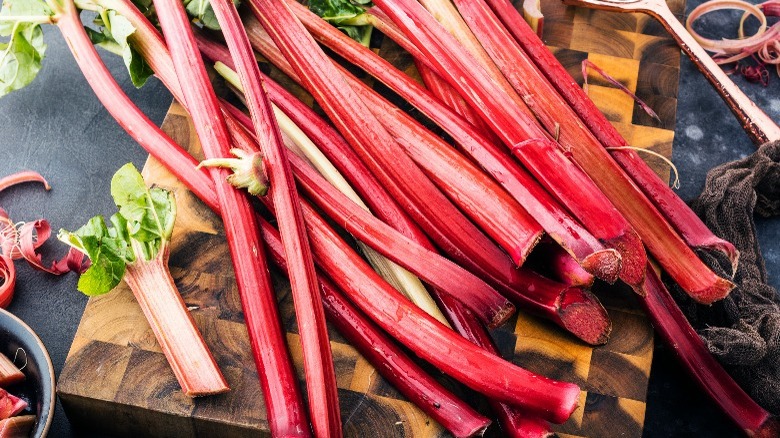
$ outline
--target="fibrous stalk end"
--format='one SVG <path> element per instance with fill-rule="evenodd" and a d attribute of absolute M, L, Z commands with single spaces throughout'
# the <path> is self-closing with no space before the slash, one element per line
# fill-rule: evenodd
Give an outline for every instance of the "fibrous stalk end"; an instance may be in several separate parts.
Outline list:
<path fill-rule="evenodd" d="M 230 168 L 234 173 L 227 177 L 227 181 L 236 188 L 245 189 L 253 196 L 263 196 L 267 193 L 269 186 L 269 181 L 265 167 L 262 153 L 258 152 L 249 152 L 239 149 L 230 149 L 235 158 L 221 158 L 209 159 L 202 161 L 198 167 L 211 167 Z"/>
<path fill-rule="evenodd" d="M 581 267 L 598 278 L 611 284 L 615 282 L 619 277 L 622 266 L 622 258 L 617 250 L 613 249 L 605 249 L 594 253 L 584 258 L 581 263 Z"/>
<path fill-rule="evenodd" d="M 608 341 L 612 328 L 611 321 L 605 309 L 594 295 L 585 289 L 577 288 L 568 288 L 561 294 L 558 314 L 565 328 L 580 339 L 591 345 L 602 345 Z"/>

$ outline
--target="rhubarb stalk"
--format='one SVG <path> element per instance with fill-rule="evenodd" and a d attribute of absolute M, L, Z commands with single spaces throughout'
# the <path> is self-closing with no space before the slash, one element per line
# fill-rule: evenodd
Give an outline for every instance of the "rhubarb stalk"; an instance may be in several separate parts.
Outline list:
<path fill-rule="evenodd" d="M 598 109 L 593 102 L 538 37 L 536 37 L 508 0 L 486 0 L 490 6 L 517 42 L 595 136 L 606 148 L 627 146 L 629 144 Z M 669 186 L 667 182 L 662 181 L 658 176 L 635 151 L 628 149 L 611 150 L 612 156 L 681 235 L 688 245 L 694 248 L 706 248 L 723 252 L 731 259 L 734 272 L 738 261 L 738 252 L 732 244 L 714 235 L 702 221 Z"/>
<path fill-rule="evenodd" d="M 492 143 L 484 138 L 463 120 L 456 116 L 407 76 L 371 51 L 357 44 L 294 1 L 289 1 L 289 6 L 306 27 L 318 40 L 346 59 L 362 68 L 384 83 L 438 124 L 461 146 L 461 150 L 472 157 L 524 207 L 543 227 L 547 233 L 557 241 L 589 270 L 607 281 L 615 281 L 619 268 L 619 257 L 611 250 L 607 250 L 560 206 L 537 182 Z M 251 41 L 257 50 L 268 46 L 263 43 L 267 38 L 255 19 L 246 17 L 245 25 Z"/>
<path fill-rule="evenodd" d="M 308 436 L 308 427 L 302 401 L 280 326 L 274 295 L 270 288 L 270 277 L 264 263 L 263 252 L 259 250 L 259 234 L 253 242 L 238 250 L 243 257 L 233 259 L 242 306 L 244 310 L 249 337 L 268 412 L 269 426 L 272 431 L 290 436 Z M 212 181 L 202 172 L 193 172 L 197 163 L 145 116 L 127 97 L 112 77 L 92 45 L 72 4 L 67 2 L 57 23 L 64 35 L 84 76 L 100 100 L 112 115 L 145 149 L 159 160 L 194 193 L 215 211 L 219 212 L 217 195 Z M 167 54 L 167 50 L 156 31 L 132 4 L 120 0 L 109 2 L 135 25 L 140 40 Z M 243 222 L 248 230 L 257 231 L 254 215 L 248 210 L 241 210 L 231 216 L 240 219 L 226 222 Z M 174 71 L 168 55 L 168 66 Z"/>
<path fill-rule="evenodd" d="M 336 328 L 374 367 L 382 376 L 409 400 L 457 437 L 468 437 L 482 434 L 491 421 L 473 410 L 468 404 L 457 398 L 423 370 L 400 348 L 372 322 L 362 315 L 323 274 L 319 272 L 318 279 L 324 306 L 331 322 Z M 286 271 L 286 263 L 278 233 L 268 223 L 262 223 L 261 229 L 271 257 L 277 265 Z"/>
<path fill-rule="evenodd" d="M 264 168 L 269 170 L 270 183 L 274 188 L 271 194 L 279 220 L 279 229 L 287 258 L 292 262 L 288 264 L 288 272 L 300 335 L 306 379 L 308 405 L 314 435 L 320 437 L 340 437 L 342 432 L 335 372 L 322 302 L 317 291 L 316 276 L 306 233 L 299 200 L 290 166 L 284 155 L 284 148 L 280 130 L 263 87 L 263 81 L 253 52 L 237 11 L 231 0 L 212 0 L 211 3 L 233 58 L 254 125 L 254 133 L 260 147 Z M 191 50 L 198 54 L 194 38 L 190 38 Z M 221 114 L 215 102 L 212 114 Z M 172 56 L 176 57 L 176 50 L 172 48 Z M 188 98 L 189 107 L 194 106 Z"/>
<path fill-rule="evenodd" d="M 193 397 L 222 393 L 229 389 L 178 291 L 168 270 L 169 243 L 176 214 L 176 205 L 172 194 L 160 188 L 148 189 L 141 176 L 131 163 L 119 169 L 111 181 L 111 193 L 120 212 L 111 217 L 112 228 L 108 228 L 102 217 L 97 216 L 75 232 L 60 231 L 58 239 L 86 254 L 93 263 L 79 278 L 78 289 L 87 295 L 93 296 L 107 293 L 124 280 L 131 289 L 154 333 L 185 395 Z"/>
<path fill-rule="evenodd" d="M 0 387 L 6 387 L 21 382 L 26 378 L 23 372 L 4 354 L 0 353 Z"/>
<path fill-rule="evenodd" d="M 504 143 L 510 148 L 532 174 L 579 219 L 593 235 L 620 252 L 623 258 L 620 278 L 636 288 L 641 287 L 646 259 L 644 248 L 638 244 L 635 232 L 599 189 L 584 175 L 582 170 L 573 164 L 555 144 L 547 142 L 548 135 L 539 125 L 524 103 L 512 98 L 515 93 L 509 93 L 497 83 L 495 76 L 490 76 L 479 62 L 469 53 L 417 3 L 405 0 L 377 0 L 377 5 L 399 26 L 426 57 L 423 61 L 428 63 L 467 99 Z M 571 178 L 554 176 L 561 175 L 582 175 L 576 179 L 581 183 L 574 183 Z M 542 150 L 547 160 L 537 161 L 540 155 L 531 153 Z"/>

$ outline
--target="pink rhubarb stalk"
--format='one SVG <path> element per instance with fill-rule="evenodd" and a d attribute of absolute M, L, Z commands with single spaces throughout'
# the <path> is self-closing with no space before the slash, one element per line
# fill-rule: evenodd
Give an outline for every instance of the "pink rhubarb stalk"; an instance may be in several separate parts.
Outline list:
<path fill-rule="evenodd" d="M 44 185 L 45 190 L 50 190 L 51 188 L 49 184 L 42 175 L 33 171 L 22 171 L 0 178 L 0 192 L 14 185 L 29 182 L 38 182 Z"/>
<path fill-rule="evenodd" d="M 336 328 L 379 372 L 382 376 L 409 400 L 457 437 L 481 436 L 490 423 L 488 419 L 480 415 L 467 404 L 455 396 L 429 375 L 373 323 L 351 304 L 324 274 L 320 273 L 318 279 L 324 307 L 331 322 Z M 263 222 L 260 227 L 270 255 L 282 270 L 286 270 L 287 264 L 282 251 L 283 246 L 278 233 L 270 224 Z"/>
<path fill-rule="evenodd" d="M 264 168 L 274 189 L 271 193 L 279 222 L 279 228 L 287 259 L 291 261 L 287 266 L 297 321 L 300 328 L 300 335 L 306 379 L 308 404 L 314 435 L 320 437 L 340 437 L 342 432 L 335 372 L 322 302 L 317 290 L 316 276 L 306 233 L 298 195 L 290 166 L 286 159 L 280 131 L 263 86 L 263 81 L 253 52 L 237 11 L 231 0 L 212 0 L 211 4 L 236 65 L 236 69 L 244 89 L 244 95 L 254 123 L 254 132 L 262 153 Z M 214 112 L 219 112 L 215 101 Z M 193 39 L 193 49 L 198 53 Z"/>
<path fill-rule="evenodd" d="M 269 286 L 271 282 L 261 248 L 254 214 L 248 209 L 231 212 L 233 226 L 245 226 L 245 230 L 252 230 L 249 242 L 232 240 L 243 247 L 235 250 L 241 256 L 233 258 L 241 300 L 253 353 L 265 399 L 270 429 L 276 433 L 292 436 L 308 436 L 308 426 L 302 401 L 280 326 L 274 295 Z M 197 163 L 145 116 L 124 93 L 115 81 L 97 53 L 87 35 L 72 3 L 68 2 L 64 13 L 57 24 L 63 33 L 83 74 L 102 103 L 126 131 L 182 181 L 186 182 L 190 190 L 215 210 L 219 211 L 217 197 L 213 182 L 204 173 L 193 170 Z M 119 1 L 114 4 L 120 12 L 138 24 L 145 23 L 145 18 L 130 4 Z M 157 47 L 166 48 L 159 39 Z"/>

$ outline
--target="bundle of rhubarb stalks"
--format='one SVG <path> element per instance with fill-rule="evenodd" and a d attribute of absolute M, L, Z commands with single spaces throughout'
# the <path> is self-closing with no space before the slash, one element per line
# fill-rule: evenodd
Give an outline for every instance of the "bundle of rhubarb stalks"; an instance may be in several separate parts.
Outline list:
<path fill-rule="evenodd" d="M 536 375 L 500 358 L 487 330 L 503 323 L 518 308 L 547 318 L 585 343 L 607 343 L 612 326 L 604 309 L 589 289 L 595 281 L 627 283 L 640 298 L 654 326 L 705 392 L 748 434 L 772 436 L 777 431 L 773 418 L 746 395 L 708 352 L 659 279 L 660 270 L 699 303 L 710 304 L 725 297 L 735 285 L 716 274 L 697 257 L 696 251 L 719 252 L 736 266 L 739 255 L 733 245 L 715 236 L 620 136 L 507 0 L 375 0 L 373 5 L 334 0 L 303 6 L 293 0 L 246 0 L 242 18 L 231 0 L 137 0 L 5 0 L 0 17 L 0 33 L 10 37 L 5 56 L 13 56 L 18 75 L 3 77 L 2 94 L 24 87 L 35 76 L 44 53 L 40 23 L 56 24 L 93 90 L 122 127 L 223 219 L 272 435 L 277 436 L 340 436 L 342 428 L 325 317 L 403 394 L 456 436 L 480 435 L 492 421 L 452 394 L 417 365 L 422 359 L 487 398 L 505 436 L 547 436 L 552 423 L 564 423 L 577 406 L 581 391 L 576 385 Z M 124 94 L 101 61 L 94 44 L 122 55 L 137 86 L 154 73 L 190 113 L 207 160 L 200 164 L 159 129 Z M 291 365 L 267 268 L 267 257 L 289 275 L 303 354 L 307 400 L 306 407 Z M 423 85 L 385 61 L 366 46 L 374 28 L 413 56 Z M 326 119 L 259 71 L 258 53 L 312 95 Z M 426 119 L 424 125 L 351 74 L 347 64 L 359 67 L 392 90 Z M 247 113 L 216 96 L 205 66 L 213 66 L 246 105 Z M 95 12 L 97 29 L 82 26 L 81 11 Z M 215 379 L 215 388 L 202 387 L 193 396 L 225 391 L 222 379 Z M 343 240 L 334 223 L 356 237 L 356 248 Z M 257 197 L 266 208 L 260 215 L 249 198 Z M 176 374 L 186 388 L 187 369 Z M 278 229 L 265 219 L 274 214 Z"/>

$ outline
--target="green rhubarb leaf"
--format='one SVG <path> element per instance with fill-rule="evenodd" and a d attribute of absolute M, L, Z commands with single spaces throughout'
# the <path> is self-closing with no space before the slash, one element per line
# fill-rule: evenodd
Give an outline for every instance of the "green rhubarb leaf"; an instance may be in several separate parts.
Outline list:
<path fill-rule="evenodd" d="M 132 24 L 123 16 L 112 10 L 108 10 L 101 13 L 93 22 L 99 26 L 99 31 L 87 29 L 88 34 L 93 43 L 115 54 L 122 56 L 132 82 L 137 88 L 141 88 L 154 73 L 144 59 L 132 46 L 128 39 L 136 30 Z"/>
<path fill-rule="evenodd" d="M 366 13 L 366 9 L 372 6 L 371 0 L 311 0 L 309 3 L 309 9 L 317 15 L 332 24 L 345 33 L 351 38 L 368 47 L 373 26 L 365 24 L 364 20 L 361 20 Z"/>
<path fill-rule="evenodd" d="M 218 30 L 221 28 L 220 27 L 212 7 L 209 0 L 185 0 L 184 3 L 188 14 L 194 18 L 204 26 L 209 29 Z"/>
<path fill-rule="evenodd" d="M 6 21 L 8 17 L 50 17 L 54 14 L 45 1 L 41 0 L 3 0 L 0 10 L 0 17 L 6 17 L 6 20 L 0 21 L 0 36 L 11 36 L 13 27 L 18 22 L 11 20 Z"/>
<path fill-rule="evenodd" d="M 118 285 L 124 275 L 128 258 L 133 256 L 126 239 L 114 228 L 109 229 L 102 216 L 95 216 L 88 223 L 72 233 L 61 229 L 57 238 L 86 254 L 91 261 L 90 267 L 80 276 L 78 283 L 78 290 L 89 296 L 105 294 Z M 112 223 L 121 225 L 122 219 L 112 217 Z"/>
<path fill-rule="evenodd" d="M 111 191 L 114 201 L 119 208 L 119 213 L 127 222 L 127 228 L 130 239 L 139 242 L 143 250 L 142 256 L 147 260 L 154 258 L 162 247 L 171 237 L 176 213 L 176 205 L 172 193 L 159 188 L 148 188 L 139 172 L 129 163 L 118 170 L 111 181 Z"/>
<path fill-rule="evenodd" d="M 40 70 L 46 49 L 41 28 L 40 21 L 33 22 L 15 21 L 9 18 L 14 16 L 37 17 L 44 19 L 52 15 L 51 11 L 44 2 L 37 0 L 5 0 L 0 11 L 0 17 L 4 18 L 0 23 L 0 36 L 7 37 L 7 41 L 0 42 L 0 97 L 24 87 L 33 81 Z"/>
<path fill-rule="evenodd" d="M 175 219 L 176 207 L 172 193 L 159 188 L 148 188 L 141 175 L 130 162 L 118 170 L 111 181 L 111 192 L 119 211 L 110 218 L 110 228 L 101 216 L 94 217 L 85 225 L 74 232 L 62 230 L 58 233 L 58 239 L 86 254 L 91 261 L 91 267 L 79 278 L 78 289 L 89 296 L 107 293 L 123 279 L 127 264 L 151 260 L 159 255 L 171 236 Z"/>

